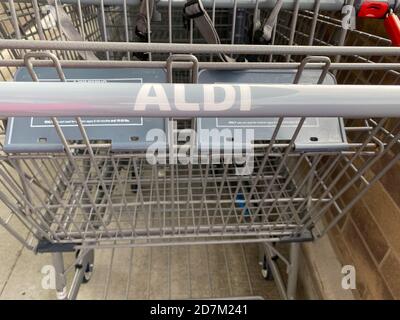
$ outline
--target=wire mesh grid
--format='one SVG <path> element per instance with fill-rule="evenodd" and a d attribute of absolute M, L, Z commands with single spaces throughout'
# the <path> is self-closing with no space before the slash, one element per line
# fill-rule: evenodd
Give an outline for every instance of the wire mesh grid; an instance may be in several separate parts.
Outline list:
<path fill-rule="evenodd" d="M 83 243 L 87 246 L 145 245 L 217 242 L 246 242 L 303 240 L 312 238 L 308 232 L 330 207 L 334 213 L 335 221 L 344 214 L 348 206 L 340 203 L 338 199 L 353 183 L 366 189 L 377 176 L 369 177 L 365 173 L 383 155 L 398 143 L 398 125 L 392 129 L 397 132 L 395 137 L 382 126 L 384 122 L 374 123 L 372 119 L 368 126 L 349 127 L 352 135 L 364 136 L 364 146 L 343 152 L 296 153 L 289 142 L 279 150 L 278 142 L 274 147 L 259 147 L 254 160 L 254 170 L 252 175 L 243 176 L 237 175 L 237 166 L 231 163 L 182 165 L 178 164 L 150 165 L 144 155 L 112 153 L 109 148 L 99 148 L 98 144 L 91 144 L 92 155 L 79 144 L 70 144 L 69 149 L 74 150 L 73 159 L 60 155 L 3 155 L 0 172 L 3 191 L 2 198 L 13 212 L 10 218 L 19 219 L 33 231 L 34 238 L 44 238 L 53 243 Z M 352 178 L 343 185 L 343 189 L 337 191 L 338 181 L 347 178 Z"/>
<path fill-rule="evenodd" d="M 132 6 L 130 1 L 99 2 L 87 1 L 35 1 L 29 2 L 9 0 L 2 0 L 1 4 L 0 35 L 5 39 L 70 40 L 114 42 L 183 43 L 206 43 L 201 34 L 192 22 L 185 22 L 182 11 L 183 2 L 163 1 L 156 7 L 158 18 L 152 18 L 152 13 L 147 12 L 148 30 L 148 40 L 140 39 L 135 33 L 135 25 L 139 10 L 138 1 Z M 291 9 L 291 3 L 284 4 L 278 16 L 276 27 L 270 44 L 299 45 L 363 45 L 386 46 L 390 45 L 390 40 L 361 31 L 344 29 L 340 18 L 337 14 L 341 7 L 340 3 L 336 5 L 335 11 L 324 11 L 324 1 L 307 2 L 297 1 Z M 214 1 L 209 1 L 207 9 L 223 44 L 247 44 L 251 42 L 254 15 L 260 10 L 260 20 L 268 16 L 272 10 L 258 1 L 250 2 L 233 1 L 225 8 Z M 136 59 L 134 54 L 126 52 L 98 51 L 96 53 L 100 59 L 114 60 L 127 59 Z M 75 51 L 58 51 L 59 58 L 70 59 L 85 59 L 85 56 Z M 148 58 L 156 60 L 165 60 L 167 55 L 158 56 L 151 52 Z M 65 22 L 70 23 L 76 30 L 77 35 L 71 35 Z M 21 53 L 17 51 L 7 53 L 15 59 L 21 57 Z M 210 60 L 210 55 L 199 55 L 199 60 Z M 278 60 L 270 56 L 260 57 L 260 59 Z M 285 55 L 286 60 L 291 60 L 291 55 Z M 304 10 L 310 8 L 314 10 Z"/>

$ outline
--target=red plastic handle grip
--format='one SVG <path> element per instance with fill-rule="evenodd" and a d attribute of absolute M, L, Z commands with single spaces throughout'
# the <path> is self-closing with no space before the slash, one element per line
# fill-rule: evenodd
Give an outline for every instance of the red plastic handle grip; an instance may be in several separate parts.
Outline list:
<path fill-rule="evenodd" d="M 400 19 L 395 14 L 391 13 L 385 18 L 384 23 L 384 25 L 387 33 L 392 42 L 393 47 L 394 46 L 400 46 Z"/>
<path fill-rule="evenodd" d="M 358 17 L 363 18 L 383 18 L 389 10 L 389 5 L 387 2 L 377 1 L 364 1 L 359 9 L 358 13 Z"/>

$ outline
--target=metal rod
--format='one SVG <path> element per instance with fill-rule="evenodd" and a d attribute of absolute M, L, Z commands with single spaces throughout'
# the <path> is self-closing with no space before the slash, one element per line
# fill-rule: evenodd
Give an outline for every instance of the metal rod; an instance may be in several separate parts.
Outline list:
<path fill-rule="evenodd" d="M 321 0 L 321 10 L 328 11 L 339 11 L 345 3 L 345 0 Z M 215 2 L 217 8 L 231 8 L 235 5 L 232 0 L 219 0 Z M 238 0 L 238 8 L 254 8 L 255 0 Z M 300 10 L 313 10 L 314 0 L 300 0 L 301 5 Z M 104 5 L 111 6 L 121 6 L 124 0 L 104 0 Z M 274 7 L 275 3 L 272 1 L 261 1 L 259 7 L 261 8 L 270 9 Z M 293 8 L 294 0 L 285 0 L 283 7 L 285 9 L 289 9 Z M 85 5 L 98 5 L 98 0 L 81 0 L 81 3 Z M 183 7 L 186 1 L 177 1 L 172 0 L 173 7 Z M 127 0 L 128 5 L 133 6 L 140 6 L 140 0 Z M 156 6 L 164 7 L 168 7 L 168 0 L 159 0 Z M 207 8 L 211 8 L 213 0 L 202 0 L 203 5 Z M 63 0 L 62 4 L 76 4 L 78 0 Z M 38 0 L 39 3 L 47 4 L 47 0 Z M 393 0 L 387 1 L 392 5 L 396 2 Z M 23 2 L 27 0 L 13 0 L 16 2 Z M 0 2 L 4 2 L 8 0 L 0 0 Z"/>
<path fill-rule="evenodd" d="M 120 67 L 127 68 L 165 68 L 167 64 L 165 61 L 97 61 L 77 60 L 73 61 L 69 60 L 59 60 L 60 64 L 64 68 L 116 68 Z M 258 69 L 296 69 L 300 66 L 301 62 L 214 62 L 198 62 L 199 69 L 232 70 L 233 67 L 235 70 Z M 400 63 L 331 63 L 328 70 L 400 70 Z M 26 65 L 23 59 L 17 59 L 13 60 L 5 59 L 0 61 L 0 67 L 21 67 Z M 189 62 L 176 61 L 174 64 L 174 68 L 181 69 L 189 69 L 193 64 Z M 325 64 L 321 63 L 307 63 L 307 69 L 320 69 Z M 55 65 L 50 61 L 36 61 L 35 65 L 42 67 L 46 67 Z"/>
<path fill-rule="evenodd" d="M 59 252 L 52 254 L 53 265 L 55 270 L 55 280 L 57 296 L 58 299 L 63 300 L 67 298 L 66 278 L 65 275 L 64 263 L 63 254 Z"/>
<path fill-rule="evenodd" d="M 143 84 L 117 83 L 65 83 L 57 82 L 51 83 L 5 82 L 0 84 L 0 117 L 17 116 L 106 116 L 185 117 L 301 117 L 345 117 L 349 118 L 382 117 L 398 117 L 400 113 L 398 102 L 400 98 L 399 86 L 349 85 L 246 85 L 211 84 L 207 85 L 195 84 Z M 214 91 L 222 89 L 230 96 L 223 108 L 216 109 L 212 105 Z M 183 91 L 187 96 L 202 97 L 196 105 L 175 103 L 175 90 Z M 252 100 L 241 100 L 241 90 L 245 90 Z M 152 88 L 156 90 L 158 98 L 157 102 L 148 94 Z M 24 95 L 19 94 L 24 91 Z"/>
<path fill-rule="evenodd" d="M 298 271 L 299 265 L 299 258 L 300 244 L 298 243 L 291 243 L 290 246 L 290 264 L 288 268 L 288 272 L 287 293 L 287 298 L 292 300 L 296 298 L 297 286 Z"/>
<path fill-rule="evenodd" d="M 139 43 L 111 42 L 79 41 L 66 41 L 24 40 L 24 41 L 5 39 L 0 39 L 0 49 L 62 50 L 95 51 L 125 51 L 140 52 L 167 53 L 171 52 L 178 53 L 212 53 L 217 54 L 221 53 L 242 54 L 256 54 L 265 55 L 270 54 L 317 55 L 334 55 L 339 54 L 343 56 L 348 55 L 357 55 L 400 56 L 400 47 L 379 47 L 357 46 L 294 46 L 276 45 L 272 46 L 266 45 L 238 45 L 222 44 L 218 45 L 212 44 L 184 44 L 176 43 L 172 44 L 166 43 Z"/>

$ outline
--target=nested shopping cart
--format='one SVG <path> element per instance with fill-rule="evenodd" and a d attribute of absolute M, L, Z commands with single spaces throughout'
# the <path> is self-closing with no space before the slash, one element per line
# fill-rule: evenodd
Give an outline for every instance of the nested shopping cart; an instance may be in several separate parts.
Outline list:
<path fill-rule="evenodd" d="M 56 290 L 59 298 L 76 298 L 81 284 L 88 281 L 94 268 L 94 249 L 147 246 L 170 246 L 199 244 L 260 243 L 263 275 L 267 278 L 273 277 L 282 297 L 295 298 L 298 265 L 299 243 L 314 240 L 326 234 L 352 207 L 400 158 L 399 58 L 395 12 L 396 1 L 289 0 L 277 1 L 248 0 L 194 1 L 162 0 L 158 1 L 120 0 L 0 0 L 0 73 L 4 81 L 0 84 L 0 114 L 2 121 L 0 167 L 0 198 L 5 206 L 0 213 L 0 224 L 33 252 L 52 254 L 56 273 Z M 356 28 L 382 24 L 383 18 L 392 41 Z M 72 268 L 64 266 L 63 255 L 67 252 L 77 252 Z M 287 278 L 280 275 L 277 259 L 287 266 Z M 66 272 L 73 270 L 72 284 L 67 288 Z M 354 198 L 343 197 L 352 187 L 357 193 Z M 281 245 L 286 243 L 291 247 L 288 255 Z"/>

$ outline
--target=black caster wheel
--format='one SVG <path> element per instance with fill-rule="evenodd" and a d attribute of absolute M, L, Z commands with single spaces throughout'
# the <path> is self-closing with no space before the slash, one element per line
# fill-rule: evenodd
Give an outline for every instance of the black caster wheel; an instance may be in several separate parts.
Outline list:
<path fill-rule="evenodd" d="M 134 182 L 132 184 L 131 182 L 130 188 L 131 186 L 131 191 L 132 193 L 136 193 L 138 190 L 138 184 Z M 134 171 L 132 171 L 131 174 L 132 180 L 135 181 L 136 179 L 136 175 Z"/>
<path fill-rule="evenodd" d="M 86 264 L 85 265 L 81 265 L 77 264 L 74 268 L 79 269 L 84 268 L 84 273 L 82 281 L 84 284 L 89 282 L 93 274 L 94 268 L 94 251 L 92 250 L 87 253 L 88 257 L 88 260 Z M 80 253 L 80 250 L 79 249 L 76 253 L 76 257 L 77 259 Z"/>
<path fill-rule="evenodd" d="M 266 256 L 264 255 L 261 272 L 262 277 L 266 280 L 269 280 L 267 281 L 273 280 L 273 277 L 270 265 Z"/>
<path fill-rule="evenodd" d="M 90 263 L 89 262 L 86 266 L 86 267 L 83 279 L 82 278 L 82 283 L 87 283 L 89 282 L 91 278 L 93 273 L 94 265 Z"/>

